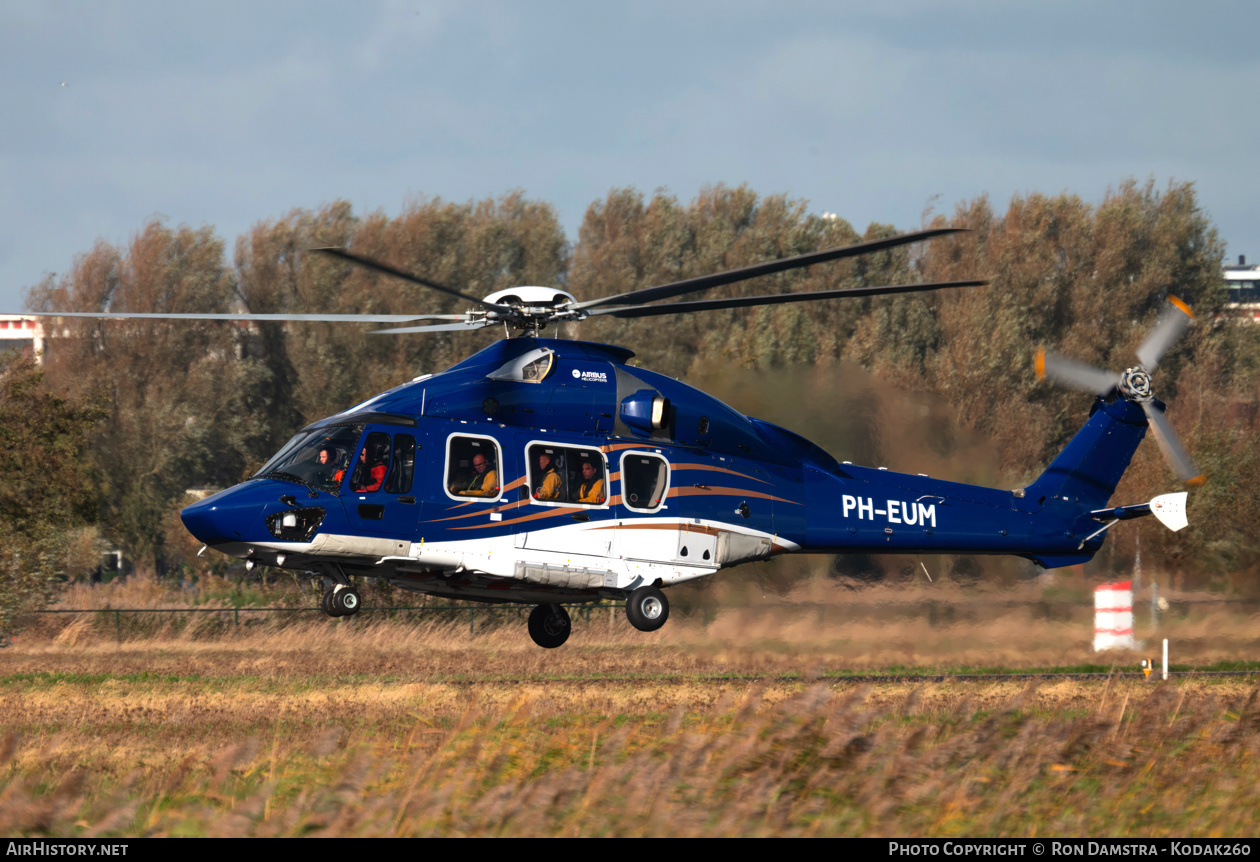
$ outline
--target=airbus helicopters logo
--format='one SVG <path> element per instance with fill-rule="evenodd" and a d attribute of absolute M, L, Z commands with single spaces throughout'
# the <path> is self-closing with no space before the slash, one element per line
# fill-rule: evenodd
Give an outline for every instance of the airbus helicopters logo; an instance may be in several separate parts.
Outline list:
<path fill-rule="evenodd" d="M 571 373 L 574 378 L 583 382 L 607 382 L 608 378 L 607 373 L 594 371 L 584 371 L 574 368 Z"/>

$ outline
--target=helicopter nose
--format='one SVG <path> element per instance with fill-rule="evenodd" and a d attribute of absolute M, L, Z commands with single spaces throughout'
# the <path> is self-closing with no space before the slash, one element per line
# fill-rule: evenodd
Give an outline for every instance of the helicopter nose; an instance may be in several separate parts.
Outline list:
<path fill-rule="evenodd" d="M 235 495 L 227 490 L 186 507 L 181 512 L 181 519 L 190 533 L 200 541 L 212 547 L 227 542 L 242 542 L 242 530 L 248 528 L 259 508 L 259 501 L 245 498 L 254 495 Z"/>

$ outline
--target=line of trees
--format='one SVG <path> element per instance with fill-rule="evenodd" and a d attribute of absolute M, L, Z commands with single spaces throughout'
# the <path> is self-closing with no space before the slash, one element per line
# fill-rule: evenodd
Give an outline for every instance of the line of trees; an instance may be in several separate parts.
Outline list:
<path fill-rule="evenodd" d="M 740 409 L 802 432 L 846 460 L 915 460 L 871 393 L 895 388 L 920 399 L 938 461 L 962 471 L 948 477 L 1021 485 L 1041 470 L 1084 420 L 1090 399 L 1037 383 L 1029 366 L 1033 348 L 1044 345 L 1103 367 L 1124 369 L 1170 292 L 1194 306 L 1200 322 L 1159 369 L 1157 394 L 1170 405 L 1170 418 L 1212 481 L 1191 496 L 1191 529 L 1173 537 L 1146 523 L 1137 528 L 1150 552 L 1202 579 L 1251 570 L 1260 558 L 1257 499 L 1256 393 L 1260 374 L 1256 328 L 1223 323 L 1222 244 L 1187 183 L 1157 188 L 1128 181 L 1095 206 L 1071 195 L 1016 197 L 1002 214 L 983 196 L 929 221 L 972 229 L 952 238 L 718 288 L 705 298 L 974 277 L 992 279 L 986 288 L 621 321 L 598 317 L 581 325 L 580 338 L 629 345 L 643 365 L 705 386 Z M 517 193 L 473 203 L 420 200 L 393 218 L 377 213 L 357 217 L 345 201 L 263 222 L 237 239 L 232 256 L 214 230 L 150 222 L 123 248 L 100 242 L 60 277 L 49 277 L 27 293 L 31 310 L 438 313 L 462 311 L 457 300 L 307 252 L 312 247 L 338 245 L 477 295 L 517 284 L 558 285 L 585 299 L 895 233 L 914 227 L 871 224 L 861 235 L 844 219 L 812 215 L 803 201 L 717 185 L 685 203 L 670 195 L 617 188 L 589 207 L 574 243 L 568 242 L 552 206 Z M 216 323 L 66 320 L 48 339 L 45 385 L 77 403 L 104 397 L 107 413 L 88 438 L 87 468 L 101 532 L 160 571 L 195 552 L 176 517 L 188 488 L 228 486 L 252 472 L 299 427 L 420 374 L 443 369 L 485 345 L 495 333 L 369 337 L 370 324 L 264 324 L 252 329 Z M 1153 445 L 1142 447 L 1117 496 L 1133 503 L 1175 486 Z M 869 380 L 838 415 L 818 415 L 838 375 Z M 732 369 L 780 381 L 773 396 L 748 392 Z M 1116 566 L 1132 553 L 1134 529 L 1109 543 Z M 986 440 L 982 456 L 964 463 L 953 460 L 964 440 Z"/>
<path fill-rule="evenodd" d="M 66 397 L 49 390 L 33 358 L 11 351 L 0 354 L 0 470 L 5 478 L 0 488 L 0 638 L 12 632 L 19 615 L 25 610 L 45 604 L 52 596 L 69 548 L 68 537 L 73 528 L 94 518 L 96 495 L 87 457 L 90 434 L 106 415 L 102 399 Z"/>

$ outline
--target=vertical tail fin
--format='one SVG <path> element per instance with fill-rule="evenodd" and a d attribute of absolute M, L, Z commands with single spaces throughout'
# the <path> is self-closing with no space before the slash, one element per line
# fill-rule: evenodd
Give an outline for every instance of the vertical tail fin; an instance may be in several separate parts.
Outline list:
<path fill-rule="evenodd" d="M 1109 403 L 1099 398 L 1095 403 L 1089 420 L 1039 478 L 1025 490 L 1025 499 L 1037 506 L 1057 496 L 1080 502 L 1086 508 L 1101 508 L 1107 504 L 1147 429 L 1147 422 L 1141 407 L 1123 398 Z"/>

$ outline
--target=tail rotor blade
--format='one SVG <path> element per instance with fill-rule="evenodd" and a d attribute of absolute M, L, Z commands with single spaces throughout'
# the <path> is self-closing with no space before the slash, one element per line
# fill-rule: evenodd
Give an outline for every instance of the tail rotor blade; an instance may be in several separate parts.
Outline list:
<path fill-rule="evenodd" d="M 1140 402 L 1152 430 L 1163 454 L 1179 479 L 1189 485 L 1202 485 L 1206 479 L 1205 475 L 1199 472 L 1173 430 L 1163 412 L 1150 401 Z"/>
<path fill-rule="evenodd" d="M 1118 383 L 1117 374 L 1041 349 L 1037 352 L 1035 362 L 1038 379 L 1049 380 L 1069 388 L 1102 396 L 1107 395 Z"/>
<path fill-rule="evenodd" d="M 1182 335 L 1195 317 L 1192 311 L 1181 299 L 1170 295 L 1168 299 L 1170 305 L 1165 309 L 1157 323 L 1137 351 L 1138 360 L 1147 371 L 1154 371 L 1162 357 L 1167 351 Z"/>

